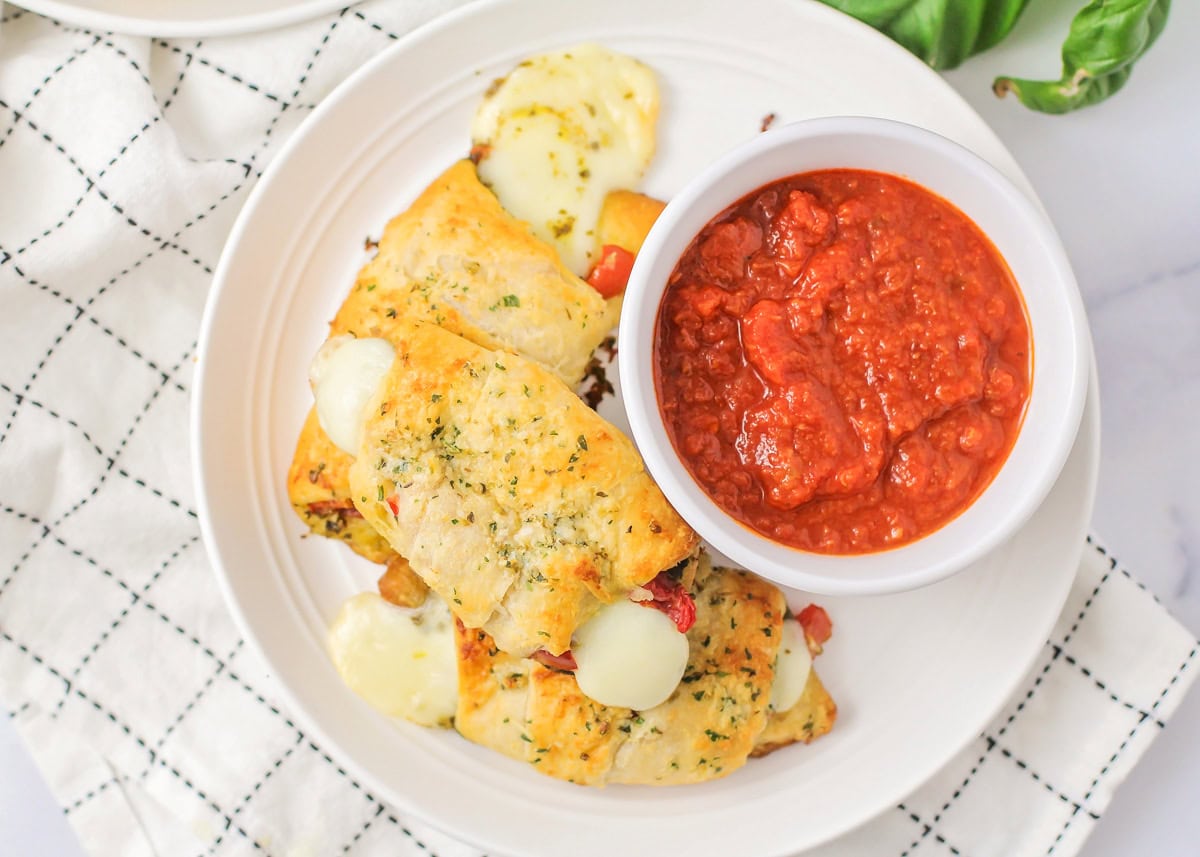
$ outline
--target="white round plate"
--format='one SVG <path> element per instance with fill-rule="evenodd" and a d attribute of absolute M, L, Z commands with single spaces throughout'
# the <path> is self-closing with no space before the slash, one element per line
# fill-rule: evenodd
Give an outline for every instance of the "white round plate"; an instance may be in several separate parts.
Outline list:
<path fill-rule="evenodd" d="M 716 782 L 686 787 L 585 789 L 554 780 L 446 731 L 430 730 L 378 716 L 344 687 L 325 655 L 325 629 L 344 597 L 373 586 L 378 570 L 328 539 L 306 538 L 285 497 L 285 474 L 309 400 L 306 366 L 365 257 L 362 245 L 454 159 L 467 153 L 469 120 L 487 85 L 529 54 L 584 41 L 598 41 L 646 61 L 659 75 L 663 98 L 659 150 L 644 189 L 664 199 L 722 151 L 757 133 L 767 113 L 779 122 L 830 114 L 878 114 L 925 126 L 974 149 L 1033 194 L 1010 155 L 977 115 L 937 76 L 888 40 L 825 6 L 788 0 L 670 0 L 653 4 L 640 0 L 507 0 L 468 7 L 417 32 L 358 72 L 317 110 L 268 170 L 241 214 L 219 266 L 204 325 L 194 407 L 194 463 L 205 540 L 235 615 L 271 666 L 299 718 L 375 792 L 408 812 L 497 855 L 783 855 L 819 844 L 897 803 L 972 739 L 1008 698 L 1046 639 L 1074 577 L 1090 515 L 1098 460 L 1098 417 L 1094 388 L 1078 442 L 1051 497 L 1017 537 L 960 576 L 918 591 L 878 598 L 823 598 L 837 630 L 817 666 L 841 709 L 835 729 L 812 745 L 785 748 Z"/>
<path fill-rule="evenodd" d="M 90 29 L 139 36 L 200 38 L 256 32 L 282 27 L 351 5 L 356 0 L 17 0 L 16 4 L 36 13 Z"/>

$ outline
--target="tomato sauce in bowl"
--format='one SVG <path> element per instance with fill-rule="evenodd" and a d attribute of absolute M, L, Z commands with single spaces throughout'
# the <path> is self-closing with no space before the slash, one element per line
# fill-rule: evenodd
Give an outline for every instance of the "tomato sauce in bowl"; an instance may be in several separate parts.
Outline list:
<path fill-rule="evenodd" d="M 793 548 L 828 554 L 866 553 L 907 544 L 940 528 L 970 505 L 999 471 L 1018 435 L 1029 392 L 1033 354 L 1024 302 L 1004 259 L 978 227 L 953 205 L 919 185 L 892 175 L 864 170 L 829 169 L 795 175 L 757 189 L 721 213 L 701 230 L 673 269 L 659 308 L 654 340 L 654 377 L 658 402 L 670 440 L 692 476 L 719 507 L 760 534 Z"/>

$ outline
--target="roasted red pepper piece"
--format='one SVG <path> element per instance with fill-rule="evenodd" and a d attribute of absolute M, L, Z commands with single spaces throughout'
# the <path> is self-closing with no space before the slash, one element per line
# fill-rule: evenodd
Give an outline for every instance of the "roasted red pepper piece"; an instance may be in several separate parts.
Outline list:
<path fill-rule="evenodd" d="M 612 298 L 625 290 L 634 262 L 634 255 L 618 245 L 603 245 L 600 258 L 588 276 L 587 281 L 605 298 Z"/>
<path fill-rule="evenodd" d="M 826 611 L 821 607 L 815 604 L 810 604 L 800 611 L 797 618 L 804 630 L 806 640 L 811 651 L 815 654 L 821 653 L 823 644 L 829 640 L 832 635 L 832 623 Z"/>
<path fill-rule="evenodd" d="M 681 633 L 686 633 L 695 622 L 696 612 L 695 602 L 678 580 L 667 571 L 662 571 L 644 586 L 653 596 L 653 602 L 639 602 L 658 609 L 667 615 L 675 624 Z"/>

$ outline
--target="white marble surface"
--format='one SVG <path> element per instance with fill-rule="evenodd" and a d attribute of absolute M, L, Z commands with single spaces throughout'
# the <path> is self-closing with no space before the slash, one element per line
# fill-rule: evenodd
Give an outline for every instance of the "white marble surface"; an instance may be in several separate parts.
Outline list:
<path fill-rule="evenodd" d="M 1192 449 L 1200 439 L 1200 111 L 1200 2 L 1176 2 L 1167 31 L 1116 98 L 1095 108 L 1056 118 L 1037 114 L 992 96 L 989 83 L 995 74 L 1057 76 L 1057 50 L 1072 11 L 1082 0 L 1032 3 L 1010 40 L 946 76 L 1002 137 L 1030 178 L 1059 230 L 1075 268 L 1088 310 L 1098 357 L 1103 418 L 1100 487 L 1093 527 L 1125 565 L 1144 582 L 1194 634 L 1200 634 L 1200 465 Z M 1084 850 L 1083 857 L 1125 857 L 1130 854 L 1195 855 L 1200 844 L 1200 693 L 1193 692 L 1120 791 Z M 79 848 L 9 724 L 0 717 L 0 853 L 76 857 Z"/>
<path fill-rule="evenodd" d="M 1101 470 L 1093 527 L 1124 565 L 1138 576 L 1192 633 L 1200 636 L 1200 461 L 1192 451 L 1200 437 L 1200 157 L 1200 60 L 1200 3 L 1174 3 L 1167 30 L 1115 98 L 1097 107 L 1061 117 L 1040 117 L 993 98 L 987 88 L 993 75 L 1004 72 L 1030 76 L 1055 73 L 1056 58 L 1049 44 L 1065 31 L 1073 2 L 1034 3 L 1008 42 L 947 76 L 1005 141 L 1027 173 L 1056 224 L 1074 266 L 1087 308 L 1097 353 L 1102 409 Z M 1192 692 L 1119 792 L 1082 853 L 1084 857 L 1126 857 L 1133 854 L 1190 857 L 1200 852 L 1200 694 Z"/>

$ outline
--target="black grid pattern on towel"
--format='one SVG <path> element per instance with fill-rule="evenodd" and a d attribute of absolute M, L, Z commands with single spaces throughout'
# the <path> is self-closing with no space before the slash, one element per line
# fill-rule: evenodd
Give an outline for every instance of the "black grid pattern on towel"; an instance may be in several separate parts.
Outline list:
<path fill-rule="evenodd" d="M 79 495 L 49 515 L 26 502 L 17 479 L 0 480 L 0 515 L 28 525 L 31 536 L 0 569 L 0 645 L 17 651 L 31 666 L 55 679 L 61 690 L 57 698 L 25 699 L 6 691 L 12 717 L 34 705 L 59 715 L 67 705 L 77 705 L 116 727 L 143 755 L 143 769 L 121 771 L 88 789 L 63 808 L 71 816 L 116 787 L 144 780 L 154 769 L 166 772 L 216 814 L 224 826 L 201 853 L 227 853 L 226 844 L 240 843 L 258 853 L 275 854 L 241 820 L 263 786 L 294 756 L 303 754 L 310 763 L 328 767 L 373 806 L 368 820 L 346 832 L 338 853 L 351 854 L 372 826 L 387 825 L 399 830 L 417 854 L 434 854 L 417 831 L 360 784 L 286 715 L 282 708 L 230 666 L 243 642 L 222 654 L 199 631 L 172 617 L 174 605 L 154 598 L 157 584 L 177 573 L 181 559 L 200 550 L 196 512 L 183 490 L 123 461 L 127 447 L 136 441 L 145 416 L 154 408 L 167 407 L 177 416 L 185 413 L 190 386 L 184 367 L 195 355 L 194 327 L 181 342 L 174 366 L 161 365 L 128 331 L 118 332 L 97 313 L 97 304 L 152 260 L 171 255 L 211 277 L 220 246 L 188 244 L 191 228 L 215 216 L 229 224 L 239 202 L 277 149 L 282 121 L 310 113 L 325 92 L 306 93 L 307 80 L 338 28 L 355 27 L 396 40 L 386 7 L 345 9 L 311 25 L 308 45 L 286 60 L 299 71 L 290 88 L 272 89 L 205 52 L 206 42 L 132 39 L 70 26 L 7 6 L 0 17 L 8 39 L 20 27 L 39 37 L 59 36 L 65 54 L 25 92 L 0 91 L 0 164 L 17 142 L 42 146 L 77 176 L 76 190 L 61 197 L 62 208 L 30 234 L 16 236 L 0 231 L 0 295 L 32 290 L 55 300 L 68 311 L 62 327 L 49 331 L 31 370 L 17 376 L 7 360 L 0 361 L 0 392 L 6 394 L 0 417 L 0 474 L 22 474 L 21 462 L 11 451 L 14 433 L 33 411 L 66 429 L 95 461 L 99 475 L 78 489 Z M 214 159 L 229 167 L 226 183 L 212 187 L 212 195 L 181 222 L 164 228 L 125 203 L 120 186 L 107 187 L 108 175 L 141 145 L 171 133 L 172 108 L 196 67 L 205 69 L 261 98 L 258 148 L 244 156 Z M 167 751 L 171 737 L 223 681 L 292 730 L 291 744 L 248 784 L 244 795 L 234 806 L 217 803 L 205 781 L 191 775 Z M 80 685 L 96 659 L 124 623 L 162 623 L 195 649 L 210 666 L 190 696 L 180 698 L 157 736 L 139 732 L 121 712 L 122 699 L 95 697 Z M 153 89 L 153 65 L 164 55 L 180 59 L 156 111 L 135 123 L 99 169 L 92 169 L 59 138 L 53 123 L 33 117 L 34 110 L 54 102 L 62 76 L 98 53 L 117 58 L 128 73 L 120 85 Z M 42 651 L 51 639 L 20 638 L 9 632 L 9 617 L 21 608 L 10 593 L 32 557 L 46 544 L 57 545 L 78 563 L 74 585 L 87 585 L 81 571 L 112 583 L 128 596 L 75 663 L 57 664 Z M 83 324 L 99 332 L 118 349 L 115 360 L 134 361 L 157 375 L 159 382 L 139 408 L 127 415 L 124 433 L 115 445 L 104 445 L 86 420 L 63 405 L 73 391 L 44 389 L 40 380 Z M 73 529 L 73 519 L 89 504 L 106 502 L 112 480 L 127 481 L 184 518 L 171 518 L 181 538 L 142 583 L 132 584 L 124 568 L 110 567 L 95 554 L 89 535 Z M 151 249 L 128 259 L 118 272 L 88 283 L 59 283 L 34 253 L 54 243 L 81 217 L 89 197 L 99 198 L 122 225 L 143 237 Z M 166 389 L 179 396 L 164 406 L 161 402 Z"/>
<path fill-rule="evenodd" d="M 971 786 L 983 765 L 990 759 L 998 755 L 1030 778 L 1031 782 L 1070 808 L 1070 813 L 1061 830 L 1050 844 L 1046 853 L 1050 857 L 1071 827 L 1083 819 L 1093 822 L 1100 820 L 1100 811 L 1089 804 L 1095 790 L 1142 728 L 1162 729 L 1166 724 L 1154 714 L 1184 674 L 1190 669 L 1198 648 L 1191 648 L 1147 711 L 1112 692 L 1104 681 L 1067 652 L 1082 624 L 1088 620 L 1093 603 L 1115 574 L 1129 580 L 1135 580 L 1101 544 L 1089 535 L 1086 548 L 1104 558 L 1108 568 L 1085 599 L 1061 641 L 1048 640 L 1041 668 L 1033 671 L 1011 711 L 981 735 L 976 743 L 980 748 L 978 757 L 964 778 L 949 794 L 938 810 L 930 818 L 923 818 L 901 803 L 896 809 L 920 829 L 913 841 L 899 852 L 900 857 L 906 857 L 927 838 L 932 838 L 955 855 L 962 853 L 941 835 L 938 825 Z M 1089 679 L 1096 691 L 1110 702 L 1138 715 L 1135 725 L 1097 773 L 1089 788 L 1077 795 L 1067 793 L 1041 775 L 1036 768 L 1004 746 L 1002 742 L 1005 735 L 1026 710 L 1043 685 L 1051 669 L 1073 668 Z"/>
<path fill-rule="evenodd" d="M 200 549 L 196 513 L 183 488 L 163 480 L 163 469 L 141 470 L 125 462 L 134 443 L 156 444 L 139 435 L 148 413 L 165 408 L 178 421 L 190 392 L 188 365 L 196 352 L 195 328 L 180 331 L 173 365 L 153 357 L 132 332 L 116 330 L 96 311 L 106 296 L 121 290 L 151 262 L 167 257 L 208 281 L 221 248 L 196 236 L 197 226 L 215 218 L 228 227 L 235 209 L 278 148 L 285 121 L 310 112 L 325 93 L 307 91 L 308 80 L 334 35 L 351 27 L 392 41 L 402 36 L 388 3 L 346 8 L 306 27 L 294 54 L 278 59 L 297 71 L 291 85 L 266 84 L 214 54 L 206 41 L 137 40 L 67 26 L 12 7 L 2 9 L 6 37 L 58 37 L 64 48 L 61 61 L 51 64 L 22 91 L 0 90 L 0 168 L 17 143 L 41 147 L 77 180 L 59 208 L 28 234 L 0 234 L 0 296 L 44 295 L 66 311 L 66 322 L 44 332 L 39 350 L 0 359 L 0 520 L 13 520 L 30 533 L 0 568 L 0 648 L 56 682 L 57 696 L 33 699 L 17 694 L 5 700 L 17 713 L 35 704 L 59 717 L 76 708 L 114 727 L 134 749 L 141 763 L 92 786 L 63 808 L 72 815 L 108 793 L 163 771 L 216 815 L 222 825 L 201 854 L 233 853 L 234 846 L 264 854 L 280 853 L 254 832 L 253 802 L 280 772 L 299 761 L 328 768 L 371 806 L 365 819 L 347 831 L 338 853 L 353 854 L 371 830 L 387 824 L 401 832 L 416 854 L 435 854 L 419 832 L 364 787 L 303 731 L 269 693 L 237 669 L 243 642 L 222 646 L 182 618 L 186 605 L 156 595 Z M 1100 817 L 1089 801 L 1140 730 L 1163 728 L 1157 710 L 1195 658 L 1194 648 L 1148 710 L 1123 698 L 1070 649 L 1075 632 L 1088 618 L 1090 605 L 1113 575 L 1129 575 L 1112 559 L 1111 567 L 1082 606 L 1064 639 L 1048 642 L 1041 669 L 1031 676 L 1011 712 L 979 738 L 977 761 L 934 813 L 923 815 L 904 803 L 895 810 L 915 827 L 912 842 L 897 852 L 905 857 L 930 839 L 955 856 L 969 853 L 942 833 L 945 815 L 975 783 L 981 767 L 998 759 L 1015 767 L 1034 787 L 1071 808 L 1070 816 L 1046 853 L 1051 856 L 1072 825 Z M 109 179 L 139 148 L 171 133 L 172 112 L 199 69 L 242 89 L 258 101 L 255 148 L 209 159 L 203 166 L 228 168 L 186 217 L 159 224 L 154 209 L 131 205 Z M 1102 699 L 1138 716 L 1136 724 L 1081 795 L 1058 785 L 1005 744 L 1005 737 L 1053 670 L 1079 670 Z M 198 655 L 191 688 L 175 698 L 156 735 L 133 726 L 120 698 L 99 698 L 82 685 L 117 631 L 132 622 L 160 624 Z M 227 803 L 215 800 L 212 785 L 171 752 L 172 740 L 216 690 L 234 689 L 277 723 L 287 739 L 260 770 L 248 774 L 243 793 Z M 101 56 L 125 70 L 124 86 L 154 90 L 155 65 L 174 61 L 156 111 L 132 121 L 101 167 L 92 168 L 60 139 L 58 127 L 33 115 L 59 98 L 61 79 Z M 53 632 L 39 638 L 8 632 L 20 606 L 11 594 L 35 555 L 49 545 L 71 557 L 73 586 L 116 586 L 125 597 L 73 663 L 58 663 L 50 654 Z M 103 444 L 95 426 L 70 410 L 71 389 L 46 389 L 43 377 L 84 329 L 97 331 L 115 349 L 113 358 L 152 372 L 158 383 L 129 413 L 94 415 L 98 420 L 124 419 L 117 443 Z M 146 494 L 151 526 L 165 520 L 174 540 L 142 582 L 142 570 L 107 565 L 96 535 L 76 530 L 77 515 L 90 504 L 105 504 L 117 482 L 132 484 Z M 61 281 L 42 253 L 80 219 L 93 197 L 150 248 L 130 254 L 115 271 L 81 283 Z M 59 427 L 93 460 L 98 475 L 61 504 L 30 504 L 25 487 L 36 477 L 11 450 L 22 422 L 36 417 Z M 32 360 L 32 367 L 18 374 L 20 359 Z M 137 525 L 123 535 L 136 539 Z"/>

